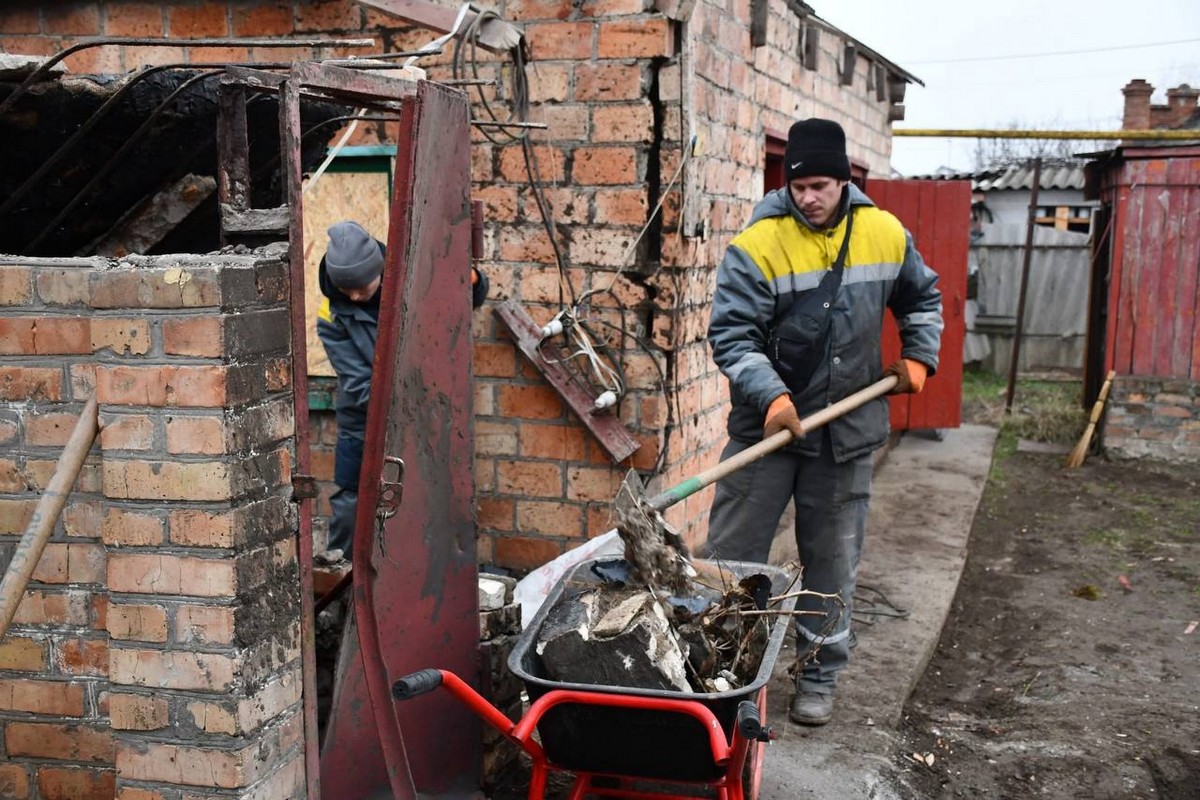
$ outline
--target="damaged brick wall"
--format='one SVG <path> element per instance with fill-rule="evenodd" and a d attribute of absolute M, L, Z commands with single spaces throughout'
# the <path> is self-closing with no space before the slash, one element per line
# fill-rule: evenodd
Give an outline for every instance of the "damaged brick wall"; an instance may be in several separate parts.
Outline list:
<path fill-rule="evenodd" d="M 0 541 L 9 554 L 26 524 L 84 401 L 94 392 L 100 404 L 101 433 L 0 651 L 0 721 L 7 758 L 0 771 L 5 798 L 286 798 L 303 796 L 298 574 L 290 491 L 291 406 L 284 268 L 278 257 L 197 256 L 108 262 L 100 259 L 12 259 L 0 263 Z"/>
<path fill-rule="evenodd" d="M 473 133 L 474 196 L 486 203 L 485 262 L 492 284 L 491 302 L 516 301 L 541 325 L 571 300 L 564 281 L 577 293 L 607 286 L 618 269 L 625 268 L 610 293 L 597 294 L 587 308 L 599 332 L 611 335 L 630 390 L 619 407 L 620 417 L 643 446 L 628 463 L 616 466 L 541 375 L 522 358 L 488 307 L 476 314 L 476 465 L 481 561 L 519 569 L 532 567 L 611 527 L 609 507 L 624 470 L 633 465 L 663 489 L 715 463 L 723 443 L 727 388 L 711 360 L 705 339 L 716 268 L 725 247 L 761 196 L 767 136 L 784 135 L 794 120 L 815 115 L 835 117 L 846 127 L 852 157 L 876 176 L 887 174 L 893 98 L 877 81 L 893 78 L 863 50 L 845 70 L 845 37 L 824 28 L 809 31 L 817 56 L 807 69 L 800 54 L 801 20 L 784 0 L 769 3 L 765 45 L 751 46 L 751 4 L 675 3 L 639 0 L 512 0 L 497 7 L 501 16 L 523 28 L 529 45 L 530 120 L 550 126 L 530 135 L 564 270 L 560 276 L 520 145 L 492 143 L 478 128 Z M 47 52 L 79 35 L 210 36 L 368 35 L 390 52 L 420 46 L 436 36 L 348 0 L 233 0 L 221 3 L 62 3 L 44 11 L 0 11 L 5 45 L 23 52 Z M 66 62 L 73 69 L 129 69 L 145 63 L 206 59 L 286 60 L 347 54 L 333 50 L 201 49 L 186 48 L 108 49 Z M 313 411 L 314 473 L 325 480 L 318 511 L 326 514 L 334 437 L 330 411 Z M 667 514 L 694 546 L 705 538 L 710 489 L 679 504 Z M 450 78 L 454 47 L 418 62 L 436 79 Z M 384 125 L 363 122 L 352 143 L 387 141 Z M 628 259 L 626 253 L 664 194 L 663 212 Z M 480 78 L 498 74 L 501 60 L 481 52 Z M 687 153 L 680 183 L 666 190 Z"/>

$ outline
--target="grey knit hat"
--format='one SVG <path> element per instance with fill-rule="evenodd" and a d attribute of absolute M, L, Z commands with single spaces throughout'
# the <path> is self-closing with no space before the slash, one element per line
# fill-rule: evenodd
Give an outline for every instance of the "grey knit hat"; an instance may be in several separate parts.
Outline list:
<path fill-rule="evenodd" d="M 342 221 L 328 227 L 329 243 L 325 257 L 325 264 L 328 275 L 334 285 L 343 289 L 353 289 L 367 286 L 381 274 L 384 264 L 384 256 L 379 243 L 358 223 L 351 221 Z"/>

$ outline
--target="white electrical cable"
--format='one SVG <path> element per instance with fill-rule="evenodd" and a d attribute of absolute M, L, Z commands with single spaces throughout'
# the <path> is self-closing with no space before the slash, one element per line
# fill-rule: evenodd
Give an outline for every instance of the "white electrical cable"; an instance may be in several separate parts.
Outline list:
<path fill-rule="evenodd" d="M 417 53 L 405 61 L 403 66 L 406 68 L 412 64 L 429 51 L 434 50 L 439 50 L 443 44 L 444 44 L 456 35 L 468 11 L 471 10 L 471 3 L 467 2 L 461 6 L 455 21 L 449 32 L 442 36 L 437 38 L 418 49 Z"/>
<path fill-rule="evenodd" d="M 326 158 L 314 173 L 310 176 L 309 180 L 302 189 L 302 195 L 307 194 L 318 181 L 328 167 L 344 147 L 358 125 L 358 119 L 352 121 L 343 135 L 338 142 L 330 151 Z M 359 116 L 366 112 L 365 108 L 355 109 L 354 115 Z"/>
<path fill-rule="evenodd" d="M 416 54 L 407 59 L 404 63 L 404 68 L 411 66 L 414 62 L 431 51 L 439 51 L 441 46 L 455 36 L 467 13 L 471 8 L 471 3 L 467 2 L 461 6 L 453 26 L 449 32 L 420 47 Z M 307 193 L 314 186 L 343 148 L 357 127 L 359 120 L 353 120 L 339 141 L 331 150 L 319 167 L 315 170 L 302 190 L 302 195 Z M 366 112 L 366 108 L 355 109 L 354 116 L 360 116 Z"/>
<path fill-rule="evenodd" d="M 541 329 L 543 340 L 562 333 L 575 348 L 562 359 L 551 359 L 541 355 L 547 363 L 560 363 L 582 357 L 585 358 L 596 383 L 603 387 L 604 391 L 596 399 L 596 408 L 600 409 L 615 405 L 616 401 L 625 393 L 619 373 L 604 360 L 596 350 L 595 346 L 583 327 L 579 325 L 570 309 L 563 309 Z"/>

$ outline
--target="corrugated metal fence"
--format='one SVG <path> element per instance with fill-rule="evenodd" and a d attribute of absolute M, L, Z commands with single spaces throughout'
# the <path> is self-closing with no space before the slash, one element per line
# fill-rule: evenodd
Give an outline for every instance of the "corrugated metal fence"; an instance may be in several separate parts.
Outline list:
<path fill-rule="evenodd" d="M 1019 368 L 1025 370 L 1082 369 L 1086 335 L 1090 252 L 1090 235 L 1039 227 L 1035 231 L 1034 244 L 1026 302 L 1026 311 Z M 978 269 L 978 313 L 974 322 L 974 332 L 987 337 L 991 350 L 982 360 L 983 367 L 1002 374 L 1008 372 L 1020 285 L 1023 251 L 1026 233 L 1024 224 L 993 224 L 984 226 L 984 237 L 971 247 L 971 256 Z"/>

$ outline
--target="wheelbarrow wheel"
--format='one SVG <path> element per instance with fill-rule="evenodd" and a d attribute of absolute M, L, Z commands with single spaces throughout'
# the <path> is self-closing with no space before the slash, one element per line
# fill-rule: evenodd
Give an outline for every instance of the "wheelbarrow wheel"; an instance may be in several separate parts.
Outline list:
<path fill-rule="evenodd" d="M 749 742 L 746 759 L 742 771 L 742 787 L 745 800 L 757 800 L 761 786 L 762 768 L 765 755 L 765 743 L 755 740 Z M 766 713 L 766 687 L 759 691 L 757 701 L 760 717 L 765 723 L 767 718 Z"/>

